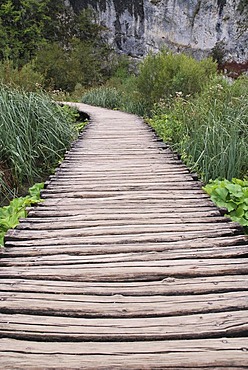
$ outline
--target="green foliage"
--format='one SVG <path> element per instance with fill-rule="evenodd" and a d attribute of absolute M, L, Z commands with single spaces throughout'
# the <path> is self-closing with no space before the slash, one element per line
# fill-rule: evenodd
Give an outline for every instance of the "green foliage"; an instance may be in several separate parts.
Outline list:
<path fill-rule="evenodd" d="M 26 64 L 21 68 L 14 67 L 14 65 L 12 61 L 7 60 L 0 62 L 0 83 L 14 88 L 20 87 L 26 91 L 31 91 L 40 90 L 42 85 L 44 81 L 44 77 L 38 72 L 34 70 L 34 66 L 32 62 Z"/>
<path fill-rule="evenodd" d="M 67 38 L 64 43 L 58 42 L 51 42 L 46 44 L 38 50 L 34 61 L 35 69 L 45 77 L 44 85 L 46 89 L 55 90 L 61 89 L 68 92 L 73 92 L 78 85 L 85 86 L 89 86 L 98 85 L 106 81 L 112 72 L 113 64 L 112 60 L 113 52 L 101 36 L 103 28 L 92 23 L 92 19 L 88 17 L 92 14 L 85 11 L 77 16 L 75 16 L 78 21 L 73 29 L 68 31 Z M 65 43 L 69 45 L 66 48 Z"/>
<path fill-rule="evenodd" d="M 82 100 L 83 103 L 99 106 L 111 109 L 117 109 L 142 116 L 145 116 L 148 111 L 148 108 L 145 102 L 141 99 L 139 95 L 135 89 L 135 78 L 131 77 L 124 82 L 120 85 L 115 86 L 104 86 L 97 88 L 92 89 L 88 91 L 83 95 Z"/>
<path fill-rule="evenodd" d="M 234 178 L 233 177 L 232 181 L 224 180 L 218 180 L 212 181 L 203 188 L 211 197 L 214 203 L 218 206 L 222 208 L 223 207 L 227 209 L 227 214 L 233 221 L 237 222 L 243 226 L 248 233 L 248 181 Z"/>
<path fill-rule="evenodd" d="M 121 96 L 120 91 L 113 87 L 109 87 L 103 86 L 98 88 L 92 89 L 88 91 L 83 95 L 82 102 L 84 103 L 111 109 L 120 109 L 121 105 Z"/>
<path fill-rule="evenodd" d="M 62 157 L 70 145 L 70 143 L 76 136 L 76 130 L 72 124 L 68 123 L 68 114 L 56 104 L 46 95 L 42 93 L 27 93 L 21 92 L 4 87 L 0 87 L 0 128 L 1 132 L 0 141 L 0 183 L 4 184 L 0 189 L 2 198 L 11 196 L 22 191 L 23 184 L 30 184 L 47 174 Z"/>
<path fill-rule="evenodd" d="M 49 14 L 47 6 L 51 2 L 48 0 L 43 1 L 35 0 L 19 0 L 15 1 L 11 0 L 2 0 L 0 7 L 0 30 L 3 37 L 0 44 L 0 59 L 9 59 L 13 61 L 18 65 L 22 65 L 30 61 L 36 51 L 38 46 L 44 42 L 44 33 L 48 22 L 52 21 L 53 14 Z"/>
<path fill-rule="evenodd" d="M 12 64 L 11 71 L 14 75 L 10 80 L 25 89 L 27 84 L 30 91 L 30 84 L 25 82 L 25 76 L 32 84 L 37 79 L 36 83 L 50 90 L 61 90 L 72 92 L 78 84 L 85 86 L 92 86 L 105 82 L 112 72 L 113 64 L 113 51 L 108 45 L 104 37 L 105 28 L 96 22 L 93 11 L 86 9 L 77 14 L 73 12 L 71 7 L 63 0 L 4 0 L 0 6 L 0 61 L 4 66 Z M 0 78 L 6 82 L 0 73 Z"/>
<path fill-rule="evenodd" d="M 16 198 L 11 201 L 9 205 L 4 207 L 0 208 L 0 247 L 4 245 L 4 237 L 6 233 L 9 229 L 15 228 L 19 223 L 20 218 L 25 218 L 27 215 L 26 207 L 40 202 L 40 192 L 44 187 L 44 183 L 37 183 L 29 189 L 29 194 L 25 197 Z"/>
<path fill-rule="evenodd" d="M 170 100 L 171 97 L 175 96 L 177 92 L 181 92 L 185 97 L 188 95 L 194 95 L 202 90 L 208 81 L 210 77 L 216 73 L 217 67 L 215 63 L 210 59 L 205 59 L 199 62 L 192 58 L 183 54 L 174 54 L 165 50 L 163 50 L 157 54 L 151 54 L 147 56 L 141 64 L 139 74 L 137 80 L 137 85 L 138 91 L 144 100 L 151 106 L 161 99 Z"/>
<path fill-rule="evenodd" d="M 149 122 L 157 131 L 160 136 L 166 141 L 171 143 L 175 150 L 179 152 L 186 164 L 199 173 L 205 182 L 218 177 L 226 178 L 230 180 L 234 177 L 240 178 L 246 175 L 248 170 L 248 127 L 247 123 L 248 111 L 248 82 L 247 77 L 242 77 L 231 84 L 219 76 L 218 78 L 212 79 L 202 92 L 195 97 L 188 100 L 184 99 L 183 95 L 177 96 L 170 105 L 160 102 L 155 106 L 153 118 Z"/>

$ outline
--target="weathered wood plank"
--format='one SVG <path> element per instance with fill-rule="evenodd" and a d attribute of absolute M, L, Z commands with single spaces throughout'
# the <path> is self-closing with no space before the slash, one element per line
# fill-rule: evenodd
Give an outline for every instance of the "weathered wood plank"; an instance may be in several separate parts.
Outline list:
<path fill-rule="evenodd" d="M 222 312 L 248 309 L 247 291 L 243 292 L 233 292 L 212 294 L 173 296 L 160 296 L 156 295 L 150 296 L 129 297 L 120 295 L 108 296 L 54 294 L 14 292 L 1 292 L 0 308 L 1 312 L 14 314 L 19 313 L 37 315 L 51 315 L 71 317 L 98 318 L 113 317 L 120 318 L 131 317 L 129 318 L 140 317 L 173 316 L 190 315 L 200 313 Z"/>
<path fill-rule="evenodd" d="M 186 224 L 172 224 L 168 225 L 162 224 L 149 225 L 151 224 L 141 225 L 123 225 L 119 226 L 110 224 L 107 226 L 98 226 L 74 228 L 45 229 L 41 230 L 31 229 L 22 229 L 18 228 L 13 230 L 8 233 L 8 238 L 29 239 L 36 239 L 64 237 L 95 237 L 99 236 L 101 238 L 107 236 L 107 237 L 116 236 L 122 237 L 126 235 L 130 236 L 138 234 L 142 236 L 154 234 L 154 239 L 161 236 L 168 234 L 168 235 L 172 234 L 180 233 L 180 235 L 183 233 L 211 232 L 220 231 L 225 232 L 225 230 L 236 230 L 237 224 L 231 222 L 222 223 Z"/>
<path fill-rule="evenodd" d="M 195 207 L 191 205 L 177 207 L 177 206 L 164 209 L 165 208 L 148 207 L 145 205 L 142 207 L 135 208 L 132 206 L 124 208 L 123 206 L 118 208 L 114 208 L 111 205 L 111 209 L 106 208 L 91 208 L 87 207 L 87 213 L 81 206 L 77 209 L 68 206 L 64 208 L 56 206 L 50 207 L 44 207 L 40 204 L 39 206 L 35 207 L 28 208 L 28 214 L 29 218 L 38 217 L 41 219 L 47 217 L 73 217 L 75 216 L 93 219 L 103 219 L 105 215 L 106 219 L 110 217 L 112 218 L 115 216 L 120 218 L 129 216 L 131 217 L 135 216 L 141 218 L 145 216 L 148 217 L 160 217 L 162 218 L 167 216 L 177 218 L 183 217 L 188 215 L 190 217 L 197 217 L 199 214 L 205 217 L 217 216 L 221 215 L 218 209 L 212 205 L 200 207 L 200 209 Z"/>
<path fill-rule="evenodd" d="M 179 224 L 186 225 L 191 224 L 199 226 L 205 226 L 201 224 L 209 225 L 215 223 L 223 223 L 228 222 L 231 220 L 220 216 L 218 217 L 197 217 L 193 218 L 184 217 L 180 217 L 175 220 L 175 218 L 159 218 L 154 215 L 153 218 L 148 216 L 146 217 L 138 217 L 136 214 L 134 217 L 128 216 L 122 218 L 119 214 L 119 217 L 113 217 L 109 216 L 108 219 L 102 217 L 98 220 L 90 220 L 83 215 L 80 215 L 75 217 L 67 217 L 66 219 L 53 217 L 51 224 L 51 220 L 47 219 L 46 220 L 38 218 L 29 218 L 25 220 L 21 220 L 19 225 L 18 225 L 17 229 L 28 230 L 47 230 L 72 229 L 92 227 L 98 227 L 115 226 L 119 227 L 124 226 L 133 226 L 137 227 L 143 225 L 144 227 L 153 225 L 160 225 L 167 226 L 173 224 Z"/>
<path fill-rule="evenodd" d="M 0 338 L 0 354 L 12 352 L 41 354 L 93 355 L 111 355 L 115 356 L 119 354 L 160 354 L 158 353 L 170 354 L 170 352 L 175 352 L 183 354 L 191 353 L 189 354 L 199 353 L 207 355 L 210 350 L 218 352 L 221 351 L 235 350 L 240 352 L 240 356 L 244 356 L 246 358 L 245 350 L 248 344 L 248 338 L 223 338 L 205 339 L 189 340 L 167 341 L 137 341 L 134 346 L 134 342 L 60 342 L 55 343 L 49 342 L 23 341 L 7 338 Z"/>
<path fill-rule="evenodd" d="M 0 266 L 27 266 L 31 265 L 36 266 L 49 265 L 53 266 L 58 265 L 64 265 L 74 263 L 108 263 L 112 262 L 135 261 L 170 260 L 186 259 L 213 258 L 242 257 L 246 257 L 248 250 L 248 246 L 236 246 L 232 247 L 228 246 L 219 249 L 215 247 L 211 248 L 191 249 L 179 249 L 169 250 L 162 252 L 156 252 L 154 251 L 146 253 L 137 252 L 125 253 L 118 253 L 118 247 L 115 253 L 108 254 L 108 250 L 105 248 L 102 249 L 102 253 L 95 253 L 94 248 L 85 257 L 85 252 L 83 247 L 65 248 L 61 251 L 58 247 L 57 250 L 51 246 L 50 248 L 50 254 L 44 256 L 41 252 L 38 257 L 38 253 L 34 256 L 30 257 L 31 253 L 27 256 L 23 257 L 15 257 L 15 255 L 11 254 L 11 258 L 7 258 L 7 256 L 0 261 Z M 19 251 L 19 255 L 23 252 Z"/>
<path fill-rule="evenodd" d="M 199 189 L 191 190 L 190 193 L 179 189 L 179 190 L 174 189 L 169 191 L 163 190 L 160 191 L 156 190 L 146 192 L 141 190 L 124 191 L 118 190 L 114 191 L 108 190 L 104 191 L 101 189 L 98 191 L 91 190 L 86 191 L 82 190 L 74 191 L 63 193 L 64 192 L 52 193 L 45 189 L 42 193 L 42 198 L 48 198 L 52 199 L 56 197 L 64 201 L 64 198 L 66 198 L 64 202 L 69 201 L 70 198 L 87 198 L 108 198 L 117 202 L 120 200 L 132 199 L 139 200 L 150 200 L 154 199 L 157 200 L 164 199 L 162 200 L 169 199 L 193 199 L 197 197 L 197 199 L 205 199 L 206 203 L 210 203 L 209 196 L 203 192 Z"/>
<path fill-rule="evenodd" d="M 169 277 L 159 281 L 145 282 L 126 282 L 121 283 L 115 282 L 77 282 L 77 284 L 69 281 L 43 280 L 30 280 L 6 278 L 1 280 L 0 291 L 52 293 L 64 294 L 93 295 L 108 295 L 139 296 L 166 295 L 208 294 L 215 293 L 219 293 L 237 291 L 248 291 L 248 275 L 226 275 L 222 276 L 218 276 L 186 278 L 177 278 Z"/>
<path fill-rule="evenodd" d="M 37 256 L 70 253 L 76 253 L 80 255 L 118 254 L 119 253 L 163 252 L 167 251 L 168 255 L 177 249 L 178 253 L 183 253 L 183 250 L 192 250 L 192 254 L 196 250 L 205 250 L 213 249 L 218 251 L 218 248 L 225 251 L 221 257 L 225 257 L 228 252 L 228 249 L 233 246 L 234 250 L 238 254 L 246 250 L 247 246 L 247 237 L 241 235 L 232 236 L 211 238 L 205 238 L 193 239 L 171 242 L 136 243 L 122 244 L 87 244 L 83 242 L 77 244 L 75 240 L 64 240 L 64 243 L 52 243 L 48 238 L 47 242 L 42 245 L 37 245 L 35 241 L 6 241 L 6 247 L 2 252 L 2 258 L 10 256 L 14 257 L 15 256 Z"/>
<path fill-rule="evenodd" d="M 214 313 L 198 314 L 183 316 L 140 318 L 95 318 L 91 319 L 87 318 L 70 318 L 59 316 L 45 316 L 14 314 L 0 314 L 0 335 L 1 337 L 30 339 L 28 340 L 57 341 L 65 340 L 70 341 L 87 341 L 126 340 L 163 340 L 207 338 L 233 336 L 238 333 L 245 335 L 248 328 L 246 311 L 231 311 L 222 313 Z M 44 333 L 44 326 L 46 330 Z"/>
<path fill-rule="evenodd" d="M 233 259 L 229 258 L 228 260 L 222 259 L 213 259 L 193 260 L 187 259 L 183 260 L 151 261 L 142 261 L 114 263 L 83 264 L 77 263 L 65 265 L 55 265 L 51 270 L 51 266 L 32 266 L 22 267 L 18 266 L 2 267 L 0 270 L 0 277 L 9 278 L 17 278 L 21 277 L 29 279 L 44 279 L 76 281 L 135 281 L 142 281 L 159 280 L 168 277 L 193 277 L 236 274 L 248 274 L 248 270 L 247 259 Z"/>
<path fill-rule="evenodd" d="M 185 353 L 178 355 L 178 351 L 172 352 L 168 354 L 122 354 L 114 356 L 100 355 L 89 356 L 56 354 L 49 355 L 39 354 L 27 354 L 12 352 L 1 354 L 1 363 L 4 369 L 34 369 L 38 370 L 51 369 L 82 369 L 93 370 L 97 369 L 102 370 L 126 370 L 127 368 L 131 370 L 150 369 L 172 369 L 176 370 L 189 369 L 193 370 L 198 369 L 202 370 L 207 369 L 221 370 L 226 369 L 247 369 L 246 362 L 247 358 L 245 353 L 242 353 L 240 349 L 236 350 L 231 350 L 218 352 L 216 351 L 208 350 L 208 353 L 203 355 L 200 350 L 197 354 Z"/>
<path fill-rule="evenodd" d="M 180 231 L 176 232 L 150 233 L 114 235 L 100 235 L 92 236 L 68 235 L 68 237 L 61 237 L 58 235 L 55 237 L 42 238 L 41 236 L 30 240 L 31 235 L 18 238 L 16 230 L 14 231 L 9 231 L 6 237 L 6 241 L 15 241 L 15 245 L 19 245 L 19 241 L 24 240 L 26 246 L 31 245 L 35 246 L 46 245 L 54 245 L 67 244 L 71 242 L 84 245 L 91 244 L 91 245 L 98 244 L 111 244 L 146 243 L 177 242 L 175 241 L 181 240 L 182 241 L 208 237 L 210 238 L 227 236 L 231 236 L 237 234 L 237 228 L 225 228 L 227 229 L 207 230 L 189 231 L 182 234 Z"/>
<path fill-rule="evenodd" d="M 6 338 L 8 339 L 0 339 L 0 351 L 1 363 L 4 369 L 43 369 L 61 368 L 61 363 L 64 369 L 99 369 L 103 370 L 128 369 L 137 370 L 142 368 L 151 369 L 218 369 L 243 369 L 247 368 L 247 354 L 246 350 L 247 344 L 247 338 L 232 338 L 178 341 L 156 341 L 134 342 L 117 342 L 105 343 L 83 342 L 53 343 L 22 341 Z"/>

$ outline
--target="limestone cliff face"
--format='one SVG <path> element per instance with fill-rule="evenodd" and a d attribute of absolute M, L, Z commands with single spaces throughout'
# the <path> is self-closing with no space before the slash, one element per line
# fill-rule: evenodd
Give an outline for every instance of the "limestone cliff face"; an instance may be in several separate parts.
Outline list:
<path fill-rule="evenodd" d="M 198 58 L 209 54 L 214 47 L 219 53 L 223 53 L 226 60 L 235 61 L 241 63 L 248 62 L 248 33 L 247 29 L 248 9 L 247 0 L 141 0 L 101 0 L 97 1 L 91 0 L 69 0 L 75 11 L 89 6 L 96 10 L 99 18 L 99 22 L 103 22 L 109 29 L 109 38 L 119 50 L 130 55 L 138 57 L 144 55 L 150 50 L 157 50 L 165 44 L 175 51 L 187 50 Z"/>

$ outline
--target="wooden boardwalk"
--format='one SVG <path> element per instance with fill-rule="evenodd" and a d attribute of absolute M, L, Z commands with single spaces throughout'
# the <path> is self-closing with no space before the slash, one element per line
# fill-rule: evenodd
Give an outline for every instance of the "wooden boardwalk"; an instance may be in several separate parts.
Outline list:
<path fill-rule="evenodd" d="M 8 233 L 5 251 L 1 253 L 0 284 L 0 369 L 212 369 L 248 369 L 248 342 L 247 338 L 248 304 L 248 241 L 238 226 L 223 217 L 185 167 L 139 118 L 124 113 L 81 105 L 81 109 L 91 115 L 92 121 L 80 139 L 75 143 L 43 193 L 44 203 L 30 210 L 29 217 L 15 230 Z"/>

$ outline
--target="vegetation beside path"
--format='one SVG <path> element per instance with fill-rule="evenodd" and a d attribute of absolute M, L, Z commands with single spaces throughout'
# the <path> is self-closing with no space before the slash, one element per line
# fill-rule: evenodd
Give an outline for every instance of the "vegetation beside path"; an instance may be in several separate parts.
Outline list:
<path fill-rule="evenodd" d="M 66 150 L 70 147 L 72 141 L 76 139 L 79 131 L 83 128 L 85 124 L 75 122 L 79 116 L 76 111 L 66 106 L 62 108 L 56 103 L 45 93 L 35 93 L 16 90 L 2 86 L 0 90 L 0 203 L 0 243 L 2 246 L 4 237 L 8 229 L 16 227 L 20 218 L 26 217 L 26 207 L 27 207 L 40 201 L 40 191 L 43 187 L 43 182 L 39 182 L 45 180 L 48 175 L 52 173 L 62 159 Z"/>

